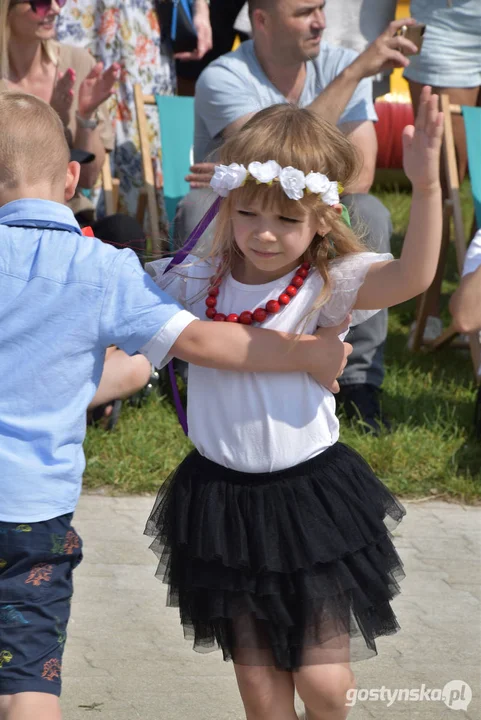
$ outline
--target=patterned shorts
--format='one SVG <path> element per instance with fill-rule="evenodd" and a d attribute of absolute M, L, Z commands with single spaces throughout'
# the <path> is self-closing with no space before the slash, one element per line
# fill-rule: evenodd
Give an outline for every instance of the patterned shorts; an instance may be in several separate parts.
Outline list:
<path fill-rule="evenodd" d="M 46 521 L 26 524 L 0 522 L 0 695 L 24 692 L 45 692 L 59 696 L 61 689 L 61 676 L 62 660 L 73 589 L 72 572 L 82 559 L 82 542 L 71 525 L 72 513 Z"/>

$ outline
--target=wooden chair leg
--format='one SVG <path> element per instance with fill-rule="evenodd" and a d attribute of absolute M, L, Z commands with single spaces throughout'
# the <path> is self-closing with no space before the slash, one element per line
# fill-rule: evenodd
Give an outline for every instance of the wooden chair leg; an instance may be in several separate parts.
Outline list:
<path fill-rule="evenodd" d="M 145 217 L 145 213 L 147 206 L 147 199 L 145 189 L 141 189 L 139 193 L 138 202 L 137 207 L 136 218 L 139 224 L 143 225 Z"/>
<path fill-rule="evenodd" d="M 412 352 L 419 352 L 421 347 L 428 314 L 427 310 L 428 302 L 428 290 L 420 297 L 418 311 L 416 317 L 412 348 Z"/>
<path fill-rule="evenodd" d="M 450 343 L 453 338 L 459 333 L 454 326 L 450 325 L 440 336 L 431 342 L 427 343 L 427 347 L 431 350 L 436 350 Z"/>
<path fill-rule="evenodd" d="M 478 441 L 481 441 L 481 386 L 479 386 L 477 390 L 475 401 L 474 418 L 474 427 L 475 435 Z"/>
<path fill-rule="evenodd" d="M 443 210 L 443 233 L 439 261 L 435 279 L 430 287 L 421 297 L 416 317 L 416 325 L 413 338 L 412 350 L 417 353 L 423 344 L 423 337 L 427 319 L 430 313 L 430 308 L 433 304 L 433 300 L 437 300 L 439 293 L 438 289 L 440 280 L 444 275 L 450 241 L 450 221 L 452 213 L 452 206 L 450 202 L 446 200 Z"/>
<path fill-rule="evenodd" d="M 113 207 L 114 213 L 117 213 L 119 205 L 120 182 L 119 178 L 114 178 L 112 183 L 112 187 Z"/>
<path fill-rule="evenodd" d="M 153 255 L 158 257 L 162 251 L 162 242 L 159 227 L 159 216 L 156 193 L 156 189 L 154 172 L 152 161 L 147 120 L 144 104 L 145 98 L 140 85 L 136 84 L 134 87 L 134 94 L 140 145 L 144 186 L 143 193 L 139 198 L 139 205 L 137 219 L 141 215 L 142 219 L 138 222 L 143 222 L 146 209 L 148 209 L 150 228 L 151 251 Z"/>
<path fill-rule="evenodd" d="M 163 249 L 162 245 L 162 241 L 159 229 L 159 216 L 156 192 L 154 187 L 148 189 L 147 196 L 147 201 L 150 221 L 150 225 L 152 245 L 152 252 L 155 258 L 160 257 Z"/>
<path fill-rule="evenodd" d="M 105 202 L 105 210 L 107 215 L 113 215 L 115 212 L 114 206 L 113 185 L 113 181 L 110 163 L 110 153 L 106 152 L 101 174 L 102 174 L 102 180 Z"/>
<path fill-rule="evenodd" d="M 481 345 L 478 331 L 470 334 L 469 338 L 469 342 L 474 374 L 476 383 L 479 384 L 481 380 L 480 374 L 481 356 Z"/>

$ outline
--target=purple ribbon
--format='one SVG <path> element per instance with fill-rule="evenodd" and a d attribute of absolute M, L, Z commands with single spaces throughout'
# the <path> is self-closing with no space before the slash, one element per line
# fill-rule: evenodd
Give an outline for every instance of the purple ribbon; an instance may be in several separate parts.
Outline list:
<path fill-rule="evenodd" d="M 194 248 L 198 241 L 206 230 L 217 214 L 219 210 L 221 201 L 221 197 L 217 197 L 211 206 L 191 233 L 184 246 L 176 253 L 164 272 L 164 274 L 170 270 L 173 267 L 181 263 L 190 252 Z"/>
<path fill-rule="evenodd" d="M 194 229 L 187 240 L 185 244 L 174 256 L 164 272 L 164 274 L 183 261 L 185 258 L 195 246 L 200 238 L 216 216 L 219 210 L 222 197 L 218 197 L 214 202 Z M 174 403 L 180 424 L 186 436 L 188 436 L 187 416 L 182 404 L 177 384 L 174 370 L 173 361 L 168 363 L 168 372 L 172 387 Z"/>

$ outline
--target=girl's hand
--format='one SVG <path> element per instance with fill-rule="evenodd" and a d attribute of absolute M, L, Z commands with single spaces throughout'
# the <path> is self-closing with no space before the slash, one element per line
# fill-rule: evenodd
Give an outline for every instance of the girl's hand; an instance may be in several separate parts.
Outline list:
<path fill-rule="evenodd" d="M 65 73 L 59 73 L 57 81 L 53 91 L 50 103 L 51 107 L 58 113 L 64 125 L 68 125 L 68 119 L 74 96 L 73 88 L 76 77 L 75 71 L 70 67 Z"/>
<path fill-rule="evenodd" d="M 404 128 L 403 135 L 403 162 L 404 170 L 414 189 L 418 191 L 423 191 L 440 188 L 440 152 L 443 129 L 443 113 L 439 111 L 439 99 L 437 95 L 433 95 L 431 87 L 425 86 L 421 93 L 419 109 L 414 126 L 410 125 Z"/>
<path fill-rule="evenodd" d="M 186 61 L 193 61 L 202 59 L 207 52 L 211 49 L 213 45 L 212 30 L 210 20 L 210 12 L 208 4 L 203 0 L 196 0 L 193 23 L 197 33 L 198 42 L 197 47 L 193 52 L 184 52 L 175 54 L 175 59 Z"/>
<path fill-rule="evenodd" d="M 111 96 L 113 92 L 113 86 L 120 76 L 120 66 L 117 62 L 104 71 L 103 63 L 98 62 L 92 69 L 88 75 L 80 85 L 79 92 L 78 113 L 83 118 L 88 119 L 95 113 L 99 106 Z"/>

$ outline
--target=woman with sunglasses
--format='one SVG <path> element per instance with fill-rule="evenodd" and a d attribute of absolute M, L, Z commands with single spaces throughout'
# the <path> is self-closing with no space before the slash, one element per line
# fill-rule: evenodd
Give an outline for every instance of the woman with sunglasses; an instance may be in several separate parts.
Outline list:
<path fill-rule="evenodd" d="M 57 42 L 55 40 L 57 17 L 67 0 L 0 0 L 0 91 L 18 90 L 35 95 L 50 103 L 58 112 L 66 129 L 68 141 L 71 148 L 85 151 L 96 156 L 91 162 L 82 165 L 80 184 L 81 188 L 91 188 L 98 178 L 105 156 L 105 151 L 113 149 L 113 132 L 104 102 L 110 97 L 114 83 L 118 77 L 120 70 L 119 65 L 113 65 L 104 71 L 102 63 L 96 63 L 87 51 Z M 74 202 L 72 208 L 75 213 L 87 209 L 80 196 Z"/>
<path fill-rule="evenodd" d="M 116 62 L 122 66 L 121 77 L 116 87 L 116 94 L 109 106 L 115 119 L 115 149 L 113 160 L 115 175 L 120 180 L 119 209 L 131 215 L 136 214 L 143 177 L 139 139 L 135 118 L 134 86 L 139 83 L 145 95 L 160 94 L 172 95 L 176 92 L 175 62 L 172 46 L 161 35 L 156 7 L 157 0 L 69 0 L 60 16 L 57 27 L 57 36 L 61 41 L 88 49 L 97 60 L 102 60 L 106 66 Z M 145 110 L 159 206 L 163 206 L 161 160 L 161 142 L 157 106 L 146 106 Z M 193 20 L 198 34 L 198 48 L 191 54 L 191 58 L 200 58 L 210 49 L 212 42 L 208 0 L 196 0 L 193 4 Z M 163 234 L 167 230 L 165 226 L 160 229 Z"/>

